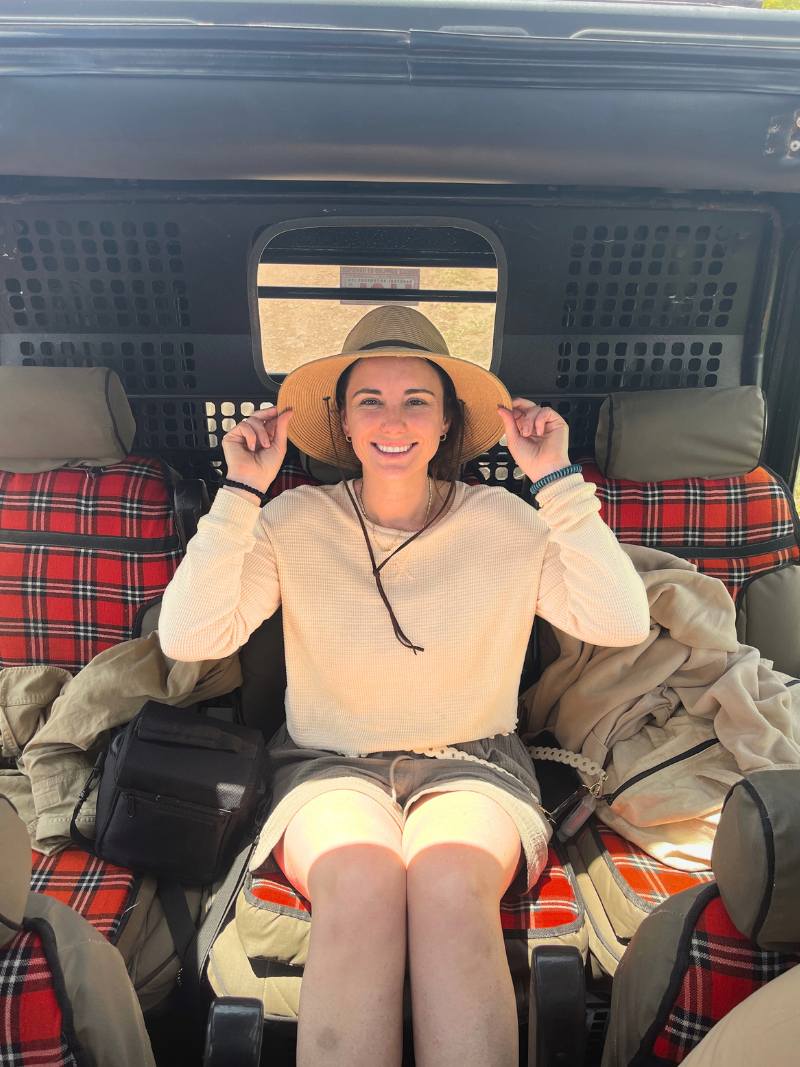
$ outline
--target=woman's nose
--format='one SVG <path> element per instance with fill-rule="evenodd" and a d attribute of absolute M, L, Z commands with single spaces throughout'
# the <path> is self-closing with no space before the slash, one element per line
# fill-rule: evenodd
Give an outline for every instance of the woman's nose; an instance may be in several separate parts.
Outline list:
<path fill-rule="evenodd" d="M 402 408 L 396 409 L 386 406 L 383 411 L 383 417 L 381 423 L 382 428 L 389 428 L 405 426 L 405 414 Z"/>

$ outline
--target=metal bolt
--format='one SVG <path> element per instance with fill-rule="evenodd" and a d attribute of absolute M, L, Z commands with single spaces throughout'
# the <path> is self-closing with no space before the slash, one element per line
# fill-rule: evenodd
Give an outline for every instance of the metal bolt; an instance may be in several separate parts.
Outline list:
<path fill-rule="evenodd" d="M 800 128 L 800 114 L 798 114 L 795 119 L 795 125 Z"/>
<path fill-rule="evenodd" d="M 800 152 L 800 140 L 792 140 L 789 145 L 789 150 L 792 152 Z"/>

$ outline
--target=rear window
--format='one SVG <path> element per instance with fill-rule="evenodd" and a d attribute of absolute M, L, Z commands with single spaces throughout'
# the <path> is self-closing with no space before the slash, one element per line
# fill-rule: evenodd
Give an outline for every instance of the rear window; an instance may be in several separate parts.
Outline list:
<path fill-rule="evenodd" d="M 285 232 L 266 244 L 260 256 L 257 273 L 257 328 L 262 366 L 268 377 L 278 379 L 306 361 L 341 351 L 348 332 L 367 311 L 382 304 L 399 303 L 415 307 L 429 318 L 443 334 L 451 354 L 487 368 L 496 367 L 499 357 L 496 344 L 499 271 L 496 253 L 484 236 L 460 228 L 400 225 L 308 228 Z"/>

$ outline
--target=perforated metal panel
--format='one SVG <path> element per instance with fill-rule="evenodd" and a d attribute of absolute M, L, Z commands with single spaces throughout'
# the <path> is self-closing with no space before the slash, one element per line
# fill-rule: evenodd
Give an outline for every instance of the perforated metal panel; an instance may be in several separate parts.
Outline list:
<path fill-rule="evenodd" d="M 442 213 L 478 223 L 495 233 L 508 258 L 499 307 L 505 318 L 500 372 L 512 392 L 552 404 L 568 419 L 574 451 L 591 451 L 598 409 L 607 392 L 620 389 L 713 388 L 751 380 L 770 272 L 773 219 L 766 210 L 709 205 L 585 204 L 504 199 L 496 194 L 446 202 L 394 193 L 365 196 L 343 190 L 305 204 L 284 195 L 168 195 L 154 189 L 99 194 L 94 202 L 85 195 L 0 201 L 0 362 L 60 366 L 107 365 L 117 370 L 130 396 L 139 425 L 137 448 L 159 453 L 186 472 L 218 479 L 225 420 L 241 414 L 241 405 L 275 399 L 275 385 L 266 384 L 254 368 L 246 265 L 258 233 L 268 226 L 294 218 L 430 216 L 430 235 Z M 486 480 L 515 487 L 521 483 L 502 445 L 480 460 Z"/>
<path fill-rule="evenodd" d="M 4 278 L 5 304 L 3 327 L 33 328 L 49 332 L 94 329 L 110 331 L 137 329 L 173 329 L 190 325 L 180 228 L 174 221 L 34 217 L 17 217 L 4 223 L 5 239 L 13 234 L 17 273 Z"/>

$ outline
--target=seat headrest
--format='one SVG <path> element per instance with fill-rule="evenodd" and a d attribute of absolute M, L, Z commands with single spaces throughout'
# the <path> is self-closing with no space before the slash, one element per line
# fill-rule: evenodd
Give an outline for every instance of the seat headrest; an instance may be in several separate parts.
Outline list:
<path fill-rule="evenodd" d="M 338 484 L 342 479 L 342 471 L 336 467 L 315 459 L 301 452 L 301 465 L 308 475 L 321 484 Z M 361 472 L 347 469 L 343 469 L 344 474 L 349 478 L 359 476 Z"/>
<path fill-rule="evenodd" d="M 0 795 L 0 854 L 2 858 L 0 869 L 0 947 L 9 943 L 17 933 L 23 918 L 28 899 L 32 866 L 31 845 L 25 826 L 11 802 L 4 796 Z"/>
<path fill-rule="evenodd" d="M 796 952 L 800 946 L 800 835 L 797 831 L 796 821 L 800 791 L 800 768 L 755 771 L 733 787 L 726 798 L 712 849 L 712 865 L 723 902 L 735 926 L 763 949 Z"/>
<path fill-rule="evenodd" d="M 69 465 L 107 466 L 120 461 L 131 451 L 136 428 L 132 412 L 120 380 L 115 372 L 107 368 L 66 368 L 3 366 L 0 370 L 0 469 L 17 473 L 35 473 Z"/>
<path fill-rule="evenodd" d="M 644 482 L 696 477 L 711 478 L 731 477 L 749 472 L 759 465 L 766 431 L 766 408 L 763 394 L 756 385 L 727 388 L 693 388 L 610 394 L 601 406 L 595 442 L 597 463 L 605 477 Z"/>

